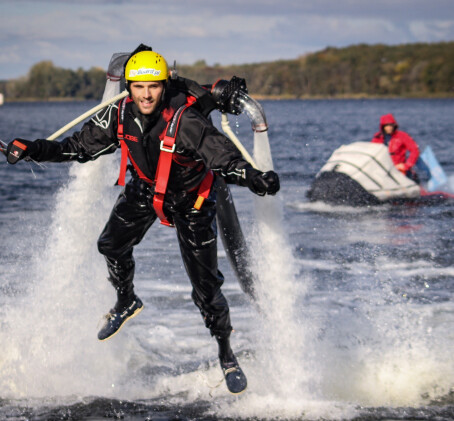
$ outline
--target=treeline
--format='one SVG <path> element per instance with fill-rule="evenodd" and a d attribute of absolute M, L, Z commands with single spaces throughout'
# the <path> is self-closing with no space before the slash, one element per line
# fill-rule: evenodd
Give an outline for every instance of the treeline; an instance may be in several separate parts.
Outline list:
<path fill-rule="evenodd" d="M 233 74 L 246 78 L 250 93 L 255 95 L 297 98 L 324 97 L 393 96 L 454 96 L 454 42 L 430 44 L 409 44 L 396 46 L 376 45 L 359 45 L 343 48 L 327 48 L 322 51 L 306 55 L 294 60 L 284 60 L 272 62 L 223 67 L 209 67 L 200 62 L 193 66 L 181 66 L 180 74 L 198 80 L 211 82 L 221 78 L 228 78 Z"/>
<path fill-rule="evenodd" d="M 177 65 L 179 75 L 197 80 L 201 83 L 212 83 L 221 78 L 230 79 L 232 75 L 246 78 L 249 92 L 254 96 L 288 98 L 382 96 L 426 97 L 433 96 L 454 96 L 454 41 L 441 43 L 422 43 L 393 46 L 379 45 L 357 45 L 344 48 L 327 48 L 318 52 L 302 56 L 294 60 L 282 60 L 271 62 L 226 66 L 217 65 L 209 67 L 203 60 L 191 65 Z M 32 67 L 27 77 L 22 79 L 3 82 L 0 86 L 7 99 L 35 98 L 44 99 L 55 97 L 94 99 L 101 99 L 105 84 L 105 70 L 93 68 L 88 71 L 79 70 L 75 71 L 57 68 L 50 62 L 42 62 Z"/>
<path fill-rule="evenodd" d="M 64 69 L 56 66 L 50 61 L 43 61 L 34 65 L 30 70 L 27 76 L 22 78 L 0 82 L 0 92 L 3 92 L 6 100 L 31 100 L 68 99 L 101 99 L 103 94 L 106 82 L 106 70 L 99 68 L 92 68 L 87 71 L 80 68 L 76 70 Z"/>

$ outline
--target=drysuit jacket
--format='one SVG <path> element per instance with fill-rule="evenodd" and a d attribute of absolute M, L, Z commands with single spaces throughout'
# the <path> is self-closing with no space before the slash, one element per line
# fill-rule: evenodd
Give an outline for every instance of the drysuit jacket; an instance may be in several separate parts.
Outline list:
<path fill-rule="evenodd" d="M 212 335 L 227 337 L 232 330 L 227 302 L 220 289 L 224 278 L 217 267 L 217 252 L 215 222 L 216 211 L 214 189 L 199 211 L 193 208 L 197 195 L 197 188 L 208 170 L 212 170 L 228 182 L 244 185 L 244 170 L 250 166 L 229 139 L 220 133 L 194 104 L 185 110 L 181 117 L 175 143 L 175 156 L 178 162 L 173 162 L 164 203 L 164 211 L 175 226 L 185 268 L 193 286 L 192 297 Z M 134 169 L 133 176 L 117 200 L 109 219 L 98 241 L 98 249 L 106 258 L 110 280 L 120 296 L 131 294 L 133 290 L 134 260 L 132 255 L 133 247 L 139 243 L 157 217 L 152 205 L 153 185 L 143 180 L 145 175 L 150 180 L 154 179 L 160 151 L 160 136 L 166 127 L 168 118 L 177 107 L 186 102 L 186 96 L 167 88 L 161 107 L 153 115 L 145 116 L 140 113 L 134 102 L 130 101 L 126 105 L 123 122 L 125 139 L 129 137 L 135 146 L 142 148 L 143 154 L 141 161 L 142 180 Z M 117 135 L 119 114 L 119 101 L 102 110 L 83 126 L 81 130 L 59 142 L 37 140 L 37 150 L 32 157 L 37 160 L 58 162 L 75 160 L 81 162 L 95 159 L 102 155 L 114 152 L 120 145 Z"/>
<path fill-rule="evenodd" d="M 228 138 L 221 134 L 194 104 L 183 112 L 175 144 L 175 157 L 169 178 L 165 204 L 170 206 L 186 196 L 199 185 L 208 170 L 212 170 L 218 175 L 222 176 L 227 182 L 242 185 L 246 185 L 244 169 L 252 167 L 243 158 L 240 152 Z M 82 162 L 96 159 L 102 155 L 112 153 L 121 146 L 117 137 L 118 123 L 118 109 L 120 100 L 99 112 L 77 132 L 59 142 L 37 140 L 37 151 L 31 157 L 38 161 L 61 162 L 75 160 Z M 168 88 L 162 105 L 150 116 L 142 115 L 135 104 L 131 101 L 127 104 L 124 119 L 124 133 L 130 135 L 129 145 L 138 146 L 141 151 L 141 169 L 147 179 L 154 180 L 160 152 L 160 141 L 168 121 L 179 106 L 185 103 L 186 94 Z"/>
<path fill-rule="evenodd" d="M 380 122 L 380 131 L 375 134 L 372 140 L 375 143 L 384 143 L 385 139 L 383 127 L 388 124 L 393 124 L 396 128 L 394 132 L 393 132 L 389 141 L 388 148 L 390 154 L 394 165 L 405 163 L 405 173 L 411 169 L 416 163 L 419 157 L 419 149 L 417 143 L 405 132 L 397 129 L 397 124 L 392 114 L 388 114 L 381 117 Z"/>

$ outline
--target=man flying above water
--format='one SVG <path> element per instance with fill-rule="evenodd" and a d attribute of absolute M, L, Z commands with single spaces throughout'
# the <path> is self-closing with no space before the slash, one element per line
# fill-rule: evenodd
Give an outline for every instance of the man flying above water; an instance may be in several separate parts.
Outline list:
<path fill-rule="evenodd" d="M 196 98 L 181 90 L 170 78 L 166 60 L 150 48 L 142 44 L 126 60 L 125 77 L 129 96 L 112 104 L 85 123 L 81 130 L 57 143 L 39 138 L 34 141 L 15 139 L 7 147 L 7 161 L 12 164 L 26 157 L 39 161 L 65 162 L 70 161 L 87 162 L 121 148 L 122 159 L 118 184 L 125 185 L 98 240 L 98 250 L 105 256 L 110 281 L 117 292 L 117 302 L 107 315 L 105 324 L 98 334 L 98 340 L 105 340 L 116 334 L 125 322 L 139 313 L 145 307 L 135 292 L 133 282 L 135 263 L 132 251 L 158 217 L 164 225 L 175 227 L 184 265 L 192 286 L 192 299 L 200 311 L 205 324 L 218 343 L 220 364 L 225 376 L 227 386 L 231 393 L 241 393 L 247 387 L 247 380 L 230 346 L 231 326 L 228 303 L 221 290 L 224 279 L 218 268 L 216 232 L 214 226 L 216 211 L 216 178 L 221 177 L 227 182 L 247 187 L 257 195 L 276 194 L 280 188 L 278 175 L 274 171 L 261 172 L 253 168 L 241 155 L 231 141 L 217 130 L 206 116 L 213 108 L 206 107 Z M 131 179 L 125 184 L 126 168 L 131 171 Z"/>

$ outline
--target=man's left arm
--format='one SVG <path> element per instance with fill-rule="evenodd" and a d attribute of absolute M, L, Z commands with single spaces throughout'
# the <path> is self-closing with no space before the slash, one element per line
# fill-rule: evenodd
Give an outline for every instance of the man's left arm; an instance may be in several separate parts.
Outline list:
<path fill-rule="evenodd" d="M 254 193 L 262 196 L 266 194 L 275 195 L 280 189 L 279 177 L 274 171 L 262 172 L 253 168 L 243 157 L 237 147 L 233 144 L 231 140 L 222 134 L 204 117 L 199 113 L 189 108 L 182 116 L 178 137 L 177 152 L 179 147 L 183 147 L 187 151 L 194 154 L 202 160 L 207 167 L 224 178 L 226 182 L 248 187 Z"/>

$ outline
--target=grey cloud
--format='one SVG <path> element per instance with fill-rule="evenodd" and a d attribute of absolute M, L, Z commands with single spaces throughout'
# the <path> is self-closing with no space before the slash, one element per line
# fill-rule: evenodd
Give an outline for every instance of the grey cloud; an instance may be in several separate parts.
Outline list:
<path fill-rule="evenodd" d="M 454 40 L 454 13 L 453 0 L 344 0 L 233 0 L 225 1 L 201 0 L 168 0 L 164 2 L 136 0 L 33 0 L 1 0 L 2 6 L 0 40 L 0 78 L 24 73 L 37 61 L 51 59 L 59 66 L 72 68 L 98 66 L 106 67 L 113 51 L 132 51 L 140 42 L 148 43 L 170 60 L 189 64 L 204 58 L 208 63 L 234 64 L 295 58 L 305 53 L 322 49 L 328 46 L 340 47 L 361 43 L 383 43 L 390 44 Z M 20 17 L 22 25 L 15 24 Z"/>
<path fill-rule="evenodd" d="M 372 0 L 282 0 L 278 1 L 274 0 L 234 0 L 224 1 L 202 0 L 168 0 L 164 2 L 150 2 L 144 3 L 144 0 L 34 0 L 34 4 L 45 3 L 65 5 L 72 4 L 110 6 L 130 6 L 139 5 L 149 10 L 189 15 L 200 13 L 205 11 L 214 16 L 220 16 L 224 14 L 237 15 L 268 16 L 287 15 L 291 16 L 318 15 L 355 18 L 374 17 L 380 17 L 393 20 L 434 19 L 449 19 L 454 18 L 453 0 L 382 0 L 378 1 Z M 1 0 L 6 3 L 28 2 L 31 0 Z"/>

